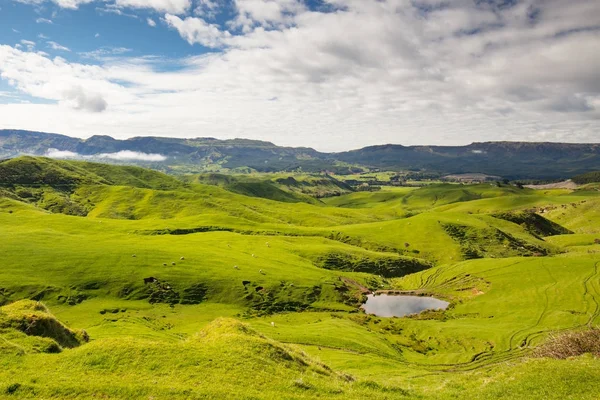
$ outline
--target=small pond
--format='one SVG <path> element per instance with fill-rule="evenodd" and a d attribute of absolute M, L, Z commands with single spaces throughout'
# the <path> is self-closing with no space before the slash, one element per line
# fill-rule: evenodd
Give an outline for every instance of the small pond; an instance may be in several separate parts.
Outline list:
<path fill-rule="evenodd" d="M 367 314 L 373 314 L 380 317 L 402 317 L 411 314 L 419 313 L 426 310 L 446 309 L 450 303 L 432 297 L 401 295 L 388 295 L 384 294 L 376 295 L 371 294 L 367 296 L 367 302 L 361 306 Z"/>

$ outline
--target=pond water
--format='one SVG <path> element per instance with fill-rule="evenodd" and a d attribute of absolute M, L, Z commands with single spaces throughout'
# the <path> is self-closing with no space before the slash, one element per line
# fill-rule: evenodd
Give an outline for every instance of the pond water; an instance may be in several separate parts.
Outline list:
<path fill-rule="evenodd" d="M 367 302 L 361 306 L 367 314 L 373 314 L 380 317 L 400 317 L 415 313 L 419 313 L 425 310 L 438 309 L 446 309 L 450 303 L 432 297 L 401 295 L 372 295 L 367 295 Z"/>

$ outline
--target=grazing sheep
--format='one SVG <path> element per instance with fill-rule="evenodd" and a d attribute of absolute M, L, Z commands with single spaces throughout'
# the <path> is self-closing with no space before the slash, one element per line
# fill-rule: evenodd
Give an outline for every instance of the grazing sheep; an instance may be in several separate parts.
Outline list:
<path fill-rule="evenodd" d="M 136 254 L 132 254 L 132 257 L 135 258 L 136 256 Z"/>
<path fill-rule="evenodd" d="M 166 268 L 167 264 L 168 263 L 163 263 L 163 267 L 164 265 Z"/>
<path fill-rule="evenodd" d="M 260 268 L 259 273 L 265 275 L 265 272 L 261 269 Z"/>
<path fill-rule="evenodd" d="M 239 270 L 239 267 L 236 265 L 235 264 L 233 268 L 237 270 Z"/>
<path fill-rule="evenodd" d="M 271 322 L 271 326 L 274 327 L 275 327 L 275 322 Z"/>
<path fill-rule="evenodd" d="M 181 258 L 180 256 L 180 260 L 185 260 L 185 257 L 182 256 Z"/>
<path fill-rule="evenodd" d="M 254 258 L 256 257 L 255 254 L 250 255 Z"/>
<path fill-rule="evenodd" d="M 170 264 L 174 266 L 177 264 L 174 262 L 173 262 Z"/>

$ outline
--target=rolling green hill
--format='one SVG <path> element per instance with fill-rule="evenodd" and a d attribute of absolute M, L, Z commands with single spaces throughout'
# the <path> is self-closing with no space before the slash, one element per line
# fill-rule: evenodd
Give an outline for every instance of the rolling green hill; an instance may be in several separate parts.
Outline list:
<path fill-rule="evenodd" d="M 600 324 L 600 192 L 592 190 L 529 190 L 506 185 L 435 184 L 420 188 L 385 188 L 376 192 L 353 192 L 325 177 L 283 174 L 252 176 L 196 175 L 180 179 L 142 168 L 31 157 L 0 161 L 0 237 L 2 260 L 0 275 L 0 398 L 85 399 L 89 398 L 142 399 L 154 398 L 353 399 L 416 399 L 496 398 L 595 399 L 600 391 L 600 361 L 591 349 L 573 345 L 574 357 L 565 360 L 543 356 L 537 350 L 553 345 L 561 333 L 577 332 L 584 337 Z M 388 318 L 364 313 L 359 307 L 371 292 L 436 297 L 450 302 L 448 309 Z M 316 199 L 318 191 L 339 190 L 338 196 Z"/>

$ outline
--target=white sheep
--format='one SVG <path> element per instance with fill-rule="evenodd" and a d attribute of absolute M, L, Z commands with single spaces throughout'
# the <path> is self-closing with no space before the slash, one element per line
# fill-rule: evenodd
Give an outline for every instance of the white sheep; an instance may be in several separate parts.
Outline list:
<path fill-rule="evenodd" d="M 271 322 L 271 326 L 274 327 L 275 327 L 275 322 Z"/>

